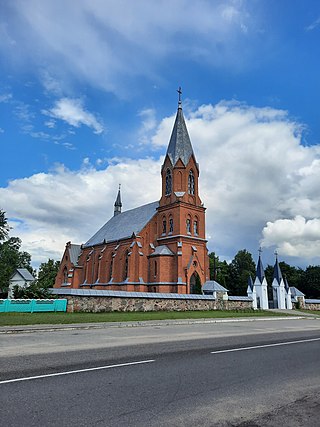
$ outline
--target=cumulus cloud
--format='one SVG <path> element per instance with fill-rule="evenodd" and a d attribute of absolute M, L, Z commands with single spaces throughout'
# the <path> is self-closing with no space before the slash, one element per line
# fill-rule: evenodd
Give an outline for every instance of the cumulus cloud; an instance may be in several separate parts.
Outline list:
<path fill-rule="evenodd" d="M 65 121 L 70 125 L 74 127 L 80 127 L 81 125 L 85 125 L 93 129 L 95 134 L 101 134 L 104 130 L 102 123 L 91 113 L 84 108 L 82 100 L 78 99 L 62 98 L 55 102 L 55 106 L 48 110 L 42 110 L 43 114 L 50 116 L 55 119 L 59 119 Z"/>
<path fill-rule="evenodd" d="M 279 254 L 292 257 L 307 258 L 316 258 L 320 252 L 320 218 L 316 218 L 308 220 L 300 215 L 298 215 L 292 219 L 280 219 L 273 222 L 267 222 L 267 224 L 263 230 L 263 245 L 266 247 L 273 246 L 277 246 Z"/>
<path fill-rule="evenodd" d="M 74 1 L 36 0 L 23 1 L 17 0 L 6 6 L 3 21 L 7 33 L 6 42 L 0 45 L 14 61 L 20 60 L 43 69 L 44 62 L 50 66 L 50 75 L 41 72 L 43 82 L 47 90 L 55 92 L 61 90 L 55 75 L 66 81 L 68 75 L 76 76 L 92 85 L 125 95 L 124 86 L 130 77 L 142 76 L 156 79 L 159 63 L 170 56 L 179 54 L 194 61 L 204 61 L 219 66 L 223 65 L 240 67 L 249 51 L 246 40 L 253 26 L 247 3 L 232 0 L 204 1 L 200 3 L 183 0 L 165 0 L 159 3 L 142 0 L 136 2 L 121 0 L 111 2 L 78 0 L 75 7 Z M 246 49 L 240 49 L 241 43 L 246 43 Z M 14 39 L 14 45 L 9 41 Z"/>
<path fill-rule="evenodd" d="M 206 223 L 209 250 L 215 250 L 222 258 L 231 259 L 238 249 L 245 248 L 254 253 L 260 244 L 266 247 L 277 247 L 283 256 L 295 258 L 295 262 L 304 264 L 318 256 L 320 197 L 320 146 L 305 146 L 301 144 L 302 126 L 291 119 L 286 111 L 269 108 L 256 108 L 237 102 L 222 101 L 216 105 L 203 105 L 185 112 L 187 125 L 197 160 L 200 165 L 200 196 L 207 208 Z M 118 184 L 122 183 L 124 210 L 159 199 L 160 193 L 160 167 L 164 156 L 159 159 L 109 159 L 106 169 L 96 170 L 87 158 L 79 171 L 70 171 L 61 166 L 47 174 L 37 174 L 28 178 L 11 181 L 7 187 L 0 190 L 0 196 L 8 216 L 23 219 L 24 229 L 19 226 L 12 232 L 21 235 L 27 246 L 37 258 L 41 255 L 41 248 L 47 249 L 40 241 L 47 235 L 53 252 L 63 251 L 64 241 L 84 242 L 106 221 L 111 217 Z M 156 148 L 165 150 L 175 121 L 173 116 L 162 119 L 151 141 Z M 49 237 L 56 239 L 54 244 Z"/>

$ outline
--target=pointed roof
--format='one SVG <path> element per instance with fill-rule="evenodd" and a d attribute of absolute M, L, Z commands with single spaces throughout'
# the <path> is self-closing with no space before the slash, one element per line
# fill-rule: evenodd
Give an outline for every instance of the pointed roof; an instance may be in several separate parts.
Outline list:
<path fill-rule="evenodd" d="M 12 278 L 17 272 L 21 277 L 21 278 L 25 280 L 26 281 L 31 281 L 35 280 L 35 277 L 25 268 L 17 268 L 11 277 Z"/>
<path fill-rule="evenodd" d="M 290 288 L 288 283 L 287 278 L 288 277 L 284 276 L 284 284 L 286 292 L 288 293 Z"/>
<path fill-rule="evenodd" d="M 249 275 L 248 280 L 248 286 L 251 290 L 252 291 L 253 291 L 253 287 L 254 287 L 253 281 L 251 275 Z"/>
<path fill-rule="evenodd" d="M 170 255 L 170 256 L 174 255 L 174 254 L 167 245 L 160 245 L 156 247 L 154 252 L 149 256 L 152 257 L 150 256 L 164 255 Z"/>
<path fill-rule="evenodd" d="M 256 276 L 259 280 L 261 284 L 265 276 L 264 270 L 261 258 L 261 256 L 259 253 L 259 257 L 256 272 Z"/>
<path fill-rule="evenodd" d="M 280 285 L 281 280 L 283 279 L 281 271 L 278 260 L 278 258 L 276 255 L 276 262 L 275 260 L 274 270 L 273 279 L 277 280 L 278 284 Z"/>
<path fill-rule="evenodd" d="M 122 207 L 121 196 L 120 190 L 120 186 L 119 184 L 119 188 L 116 200 L 114 204 L 115 207 L 120 207 L 120 208 Z"/>
<path fill-rule="evenodd" d="M 205 282 L 202 288 L 203 291 L 207 291 L 216 292 L 214 291 L 223 292 L 228 292 L 228 290 L 217 282 L 213 280 L 210 280 Z"/>
<path fill-rule="evenodd" d="M 183 114 L 181 101 L 179 98 L 178 108 L 176 117 L 170 140 L 168 148 L 166 153 L 170 159 L 173 166 L 174 166 L 180 158 L 182 162 L 186 166 L 192 155 L 194 155 L 190 139 L 188 133 Z"/>

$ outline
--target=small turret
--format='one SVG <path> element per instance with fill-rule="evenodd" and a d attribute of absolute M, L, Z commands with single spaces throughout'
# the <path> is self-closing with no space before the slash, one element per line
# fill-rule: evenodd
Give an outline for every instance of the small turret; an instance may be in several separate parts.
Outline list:
<path fill-rule="evenodd" d="M 121 184 L 119 184 L 119 188 L 116 200 L 114 204 L 114 216 L 121 214 L 122 203 L 121 200 L 121 194 L 120 190 Z"/>

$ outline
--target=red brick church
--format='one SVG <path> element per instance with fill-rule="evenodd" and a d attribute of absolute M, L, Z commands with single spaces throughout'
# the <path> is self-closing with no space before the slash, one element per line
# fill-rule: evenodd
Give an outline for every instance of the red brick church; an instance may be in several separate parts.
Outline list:
<path fill-rule="evenodd" d="M 199 167 L 195 157 L 184 119 L 180 97 L 179 99 L 178 110 L 161 173 L 162 195 L 160 200 L 123 212 L 121 200 L 120 189 L 114 206 L 114 216 L 107 222 L 85 243 L 81 245 L 67 243 L 62 259 L 60 269 L 56 278 L 55 287 L 85 288 L 145 292 L 176 293 L 195 293 L 196 283 L 203 285 L 209 278 L 209 264 L 205 233 L 205 209 L 200 199 L 198 182 L 199 174 Z"/>

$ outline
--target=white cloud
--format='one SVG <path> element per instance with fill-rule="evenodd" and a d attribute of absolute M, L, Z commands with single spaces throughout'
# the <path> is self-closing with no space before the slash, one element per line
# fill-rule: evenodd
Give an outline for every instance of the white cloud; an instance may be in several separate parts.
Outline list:
<path fill-rule="evenodd" d="M 187 125 L 197 160 L 200 165 L 200 195 L 207 209 L 206 221 L 209 249 L 228 259 L 232 258 L 237 250 L 245 248 L 255 253 L 260 241 L 265 247 L 276 246 L 285 257 L 295 256 L 295 262 L 304 263 L 319 256 L 318 243 L 320 200 L 320 146 L 301 146 L 302 125 L 291 120 L 285 111 L 268 108 L 255 108 L 240 103 L 223 101 L 215 105 L 203 105 L 186 113 Z M 63 251 L 65 241 L 84 242 L 111 216 L 118 183 L 122 183 L 124 210 L 158 199 L 160 190 L 160 170 L 162 159 L 109 159 L 106 169 L 97 171 L 91 164 L 89 158 L 85 160 L 81 170 L 72 172 L 60 167 L 48 174 L 37 174 L 25 179 L 12 180 L 6 188 L 0 189 L 0 198 L 9 216 L 22 219 L 27 225 L 27 229 L 20 230 L 19 226 L 12 232 L 21 236 L 25 244 L 32 252 L 36 258 L 41 256 L 41 248 L 52 247 L 53 252 Z M 174 117 L 162 119 L 151 142 L 157 147 L 163 147 L 164 154 L 173 127 Z M 303 232 L 297 235 L 293 230 L 299 224 Z M 52 243 L 39 244 L 43 238 Z"/>
<path fill-rule="evenodd" d="M 55 102 L 54 107 L 49 110 L 43 110 L 42 113 L 57 119 L 63 120 L 73 127 L 80 127 L 81 125 L 85 125 L 93 129 L 95 134 L 101 134 L 104 130 L 103 126 L 93 114 L 89 112 L 84 109 L 83 102 L 79 99 L 61 98 Z"/>
<path fill-rule="evenodd" d="M 151 78 L 153 82 L 162 77 L 158 74 L 159 63 L 173 55 L 181 55 L 196 62 L 207 62 L 219 66 L 241 67 L 250 53 L 247 41 L 249 33 L 254 35 L 252 19 L 248 11 L 249 5 L 245 2 L 230 0 L 191 2 L 187 0 L 165 0 L 159 3 L 142 0 L 136 2 L 121 0 L 114 2 L 78 0 L 76 4 L 71 0 L 65 0 L 62 7 L 61 3 L 54 0 L 31 0 L 27 2 L 16 0 L 7 11 L 3 23 L 8 34 L 2 47 L 9 58 L 22 61 L 27 64 L 37 65 L 42 71 L 44 62 L 49 65 L 50 73 L 41 71 L 41 80 L 49 92 L 59 93 L 62 82 L 68 81 L 68 76 L 72 75 L 95 86 L 126 96 L 126 83 L 130 83 L 127 77 L 142 76 Z M 10 42 L 15 39 L 14 50 Z M 241 49 L 242 44 L 246 45 L 246 49 Z"/>
<path fill-rule="evenodd" d="M 263 246 L 268 247 L 273 246 L 277 246 L 279 254 L 286 256 L 312 259 L 318 257 L 320 252 L 320 218 L 316 218 L 308 220 L 301 215 L 297 215 L 294 219 L 280 219 L 273 222 L 268 222 L 263 231 Z"/>

